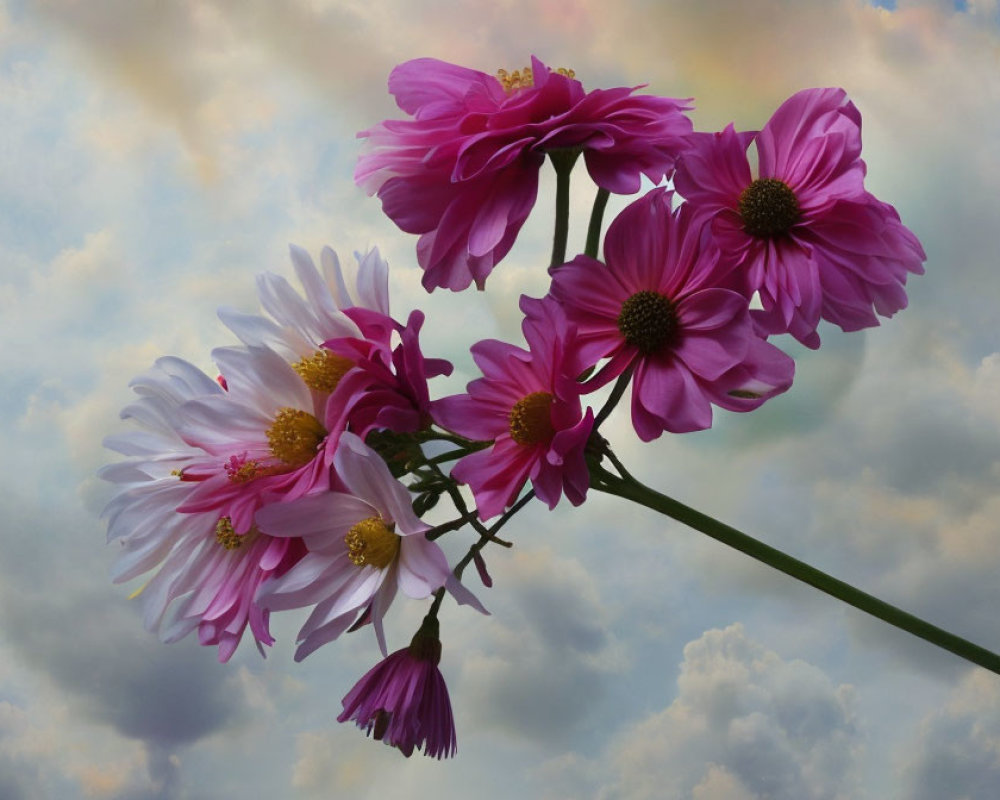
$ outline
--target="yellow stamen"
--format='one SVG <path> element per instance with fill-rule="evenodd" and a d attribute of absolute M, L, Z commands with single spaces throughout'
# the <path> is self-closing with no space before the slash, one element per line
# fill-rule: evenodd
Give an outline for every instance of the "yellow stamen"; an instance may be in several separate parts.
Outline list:
<path fill-rule="evenodd" d="M 307 412 L 289 407 L 279 409 L 274 422 L 266 433 L 272 454 L 285 464 L 293 468 L 305 465 L 316 456 L 318 448 L 328 434 L 317 418 Z"/>
<path fill-rule="evenodd" d="M 239 548 L 249 541 L 256 534 L 256 529 L 254 528 L 244 534 L 237 533 L 232 524 L 230 517 L 226 516 L 219 519 L 216 526 L 216 539 L 217 543 L 227 550 L 233 550 Z"/>
<path fill-rule="evenodd" d="M 150 580 L 148 580 L 141 586 L 130 594 L 127 598 L 129 600 L 135 599 L 137 597 L 147 588 L 152 579 L 151 577 Z"/>
<path fill-rule="evenodd" d="M 227 465 L 227 472 L 230 481 L 234 483 L 244 483 L 259 477 L 262 472 L 259 461 L 251 459 L 235 466 Z"/>
<path fill-rule="evenodd" d="M 514 70 L 512 74 L 503 69 L 497 70 L 496 76 L 506 92 L 510 93 L 522 88 L 532 87 L 534 84 L 534 78 L 531 66 L 525 67 L 521 70 Z M 575 70 L 560 67 L 555 70 L 555 72 L 571 79 L 575 78 Z"/>
<path fill-rule="evenodd" d="M 292 365 L 294 369 L 308 386 L 315 390 L 327 393 L 332 393 L 343 376 L 354 366 L 354 362 L 347 358 L 336 354 L 330 350 L 324 348 L 316 351 L 313 355 L 304 357 Z"/>
<path fill-rule="evenodd" d="M 350 560 L 357 566 L 369 565 L 379 569 L 385 568 L 396 558 L 400 547 L 400 537 L 393 532 L 394 526 L 387 526 L 379 517 L 372 517 L 363 520 L 351 527 L 344 539 Z"/>
<path fill-rule="evenodd" d="M 532 445 L 547 441 L 553 436 L 554 432 L 551 420 L 551 407 L 554 399 L 552 394 L 545 392 L 535 392 L 526 396 L 517 402 L 511 410 L 509 416 L 509 423 L 511 438 L 517 443 L 523 445 Z"/>

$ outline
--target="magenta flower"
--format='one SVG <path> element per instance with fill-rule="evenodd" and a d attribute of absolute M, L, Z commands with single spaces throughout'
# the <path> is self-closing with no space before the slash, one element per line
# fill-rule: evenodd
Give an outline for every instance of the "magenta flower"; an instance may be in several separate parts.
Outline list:
<path fill-rule="evenodd" d="M 522 298 L 521 309 L 530 314 L 523 326 L 529 351 L 495 340 L 484 340 L 473 345 L 470 352 L 485 376 L 468 384 L 468 394 L 446 397 L 432 404 L 433 419 L 444 428 L 477 441 L 494 441 L 493 447 L 464 456 L 451 471 L 454 478 L 471 486 L 481 519 L 493 517 L 512 504 L 529 478 L 538 497 L 553 509 L 563 494 L 574 506 L 584 502 L 590 479 L 583 452 L 595 421 L 590 408 L 583 414 L 580 398 L 583 388 L 576 379 L 583 369 L 573 345 L 574 330 L 556 303 Z"/>
<path fill-rule="evenodd" d="M 576 348 L 586 364 L 606 357 L 611 360 L 591 382 L 594 388 L 633 368 L 631 412 L 635 431 L 644 442 L 657 438 L 664 430 L 678 433 L 710 428 L 712 418 L 711 403 L 733 411 L 749 411 L 790 386 L 794 369 L 793 360 L 755 334 L 745 296 L 729 288 L 729 268 L 722 262 L 717 248 L 703 239 L 686 203 L 671 214 L 671 192 L 656 188 L 624 209 L 610 226 L 605 241 L 606 265 L 583 255 L 554 270 L 550 294 L 562 304 L 570 321 L 577 326 Z"/>
<path fill-rule="evenodd" d="M 384 461 L 355 434 L 344 432 L 334 458 L 335 473 L 348 492 L 322 491 L 290 502 L 270 504 L 258 512 L 255 525 L 273 537 L 303 540 L 309 552 L 279 579 L 262 586 L 256 600 L 264 609 L 275 610 L 315 606 L 298 634 L 297 662 L 324 644 L 335 639 L 356 624 L 372 621 L 381 652 L 387 653 L 382 620 L 398 590 L 415 599 L 423 599 L 444 585 L 460 603 L 468 603 L 486 613 L 475 597 L 452 574 L 442 549 L 423 535 L 430 528 L 413 513 L 409 490 L 392 476 Z"/>
<path fill-rule="evenodd" d="M 642 174 L 657 183 L 670 173 L 692 123 L 682 113 L 691 107 L 684 101 L 652 96 L 632 96 L 633 88 L 585 91 L 569 70 L 553 71 L 533 56 L 531 68 L 508 75 L 502 70 L 497 77 L 430 58 L 414 59 L 393 69 L 388 85 L 400 108 L 415 119 L 385 121 L 362 133 L 369 143 L 355 170 L 356 183 L 381 198 L 384 212 L 404 231 L 420 235 L 417 250 L 425 288 L 466 289 L 473 281 L 481 289 L 491 270 L 510 249 L 536 198 L 538 173 L 548 151 L 583 151 L 588 171 L 597 184 L 611 192 L 628 194 L 638 191 Z"/>
<path fill-rule="evenodd" d="M 447 686 L 438 668 L 441 652 L 438 619 L 427 616 L 408 647 L 394 652 L 366 673 L 342 700 L 344 711 L 337 717 L 340 722 L 353 720 L 370 735 L 388 745 L 397 747 L 406 757 L 411 756 L 414 749 L 422 747 L 425 755 L 439 759 L 454 756 L 457 749 L 456 735 Z"/>
<path fill-rule="evenodd" d="M 701 216 L 709 218 L 720 248 L 740 266 L 748 296 L 758 291 L 763 308 L 752 314 L 767 335 L 787 332 L 813 349 L 821 344 L 816 329 L 821 317 L 850 332 L 879 324 L 875 313 L 888 317 L 906 306 L 905 282 L 908 273 L 922 274 L 925 255 L 916 237 L 901 222 L 895 208 L 877 200 L 862 187 L 866 167 L 861 158 L 861 115 L 842 89 L 805 89 L 785 101 L 758 134 L 737 134 L 731 126 L 716 134 L 697 134 L 678 165 L 675 187 Z M 760 176 L 753 179 L 746 152 L 751 140 L 756 142 Z"/>

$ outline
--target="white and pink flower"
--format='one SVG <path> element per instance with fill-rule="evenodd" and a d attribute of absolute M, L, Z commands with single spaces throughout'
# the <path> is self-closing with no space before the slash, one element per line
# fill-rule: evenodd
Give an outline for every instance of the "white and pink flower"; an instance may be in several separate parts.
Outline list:
<path fill-rule="evenodd" d="M 291 502 L 266 506 L 256 514 L 256 526 L 270 536 L 302 538 L 309 552 L 293 569 L 262 586 L 257 599 L 262 607 L 273 610 L 315 606 L 298 635 L 299 645 L 295 657 L 298 661 L 357 624 L 371 621 L 383 656 L 387 653 L 382 620 L 398 590 L 415 599 L 424 599 L 444 585 L 460 603 L 467 603 L 486 613 L 476 598 L 453 577 L 441 548 L 423 535 L 430 528 L 413 513 L 409 490 L 393 478 L 385 462 L 358 437 L 348 432 L 342 435 L 333 465 L 347 492 L 318 492 Z"/>

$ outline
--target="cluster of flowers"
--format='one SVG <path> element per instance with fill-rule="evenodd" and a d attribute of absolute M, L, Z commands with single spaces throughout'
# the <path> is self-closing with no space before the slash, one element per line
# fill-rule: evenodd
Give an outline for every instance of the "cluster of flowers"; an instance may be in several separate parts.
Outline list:
<path fill-rule="evenodd" d="M 470 557 L 490 538 L 480 522 L 505 514 L 530 480 L 533 493 L 552 509 L 564 495 L 574 506 L 584 502 L 590 483 L 589 459 L 600 454 L 599 426 L 610 409 L 584 409 L 582 397 L 616 380 L 617 396 L 631 384 L 631 420 L 641 440 L 710 427 L 713 407 L 749 412 L 791 385 L 795 364 L 766 338 L 784 332 L 815 349 L 820 318 L 856 331 L 905 306 L 905 276 L 922 271 L 923 251 L 893 209 L 864 190 L 859 113 L 840 89 L 806 90 L 789 98 L 759 132 L 693 133 L 686 101 L 643 95 L 627 88 L 586 91 L 570 70 L 551 70 L 535 58 L 527 69 L 493 76 L 430 59 L 417 59 L 394 69 L 388 86 L 410 119 L 386 121 L 359 135 L 368 140 L 355 176 L 403 231 L 420 235 L 416 253 L 427 289 L 480 287 L 510 249 L 536 198 L 539 171 L 547 156 L 566 176 L 581 153 L 601 199 L 672 179 L 682 204 L 668 188 L 656 187 L 625 208 L 606 232 L 603 263 L 594 252 L 551 265 L 551 289 L 543 299 L 521 297 L 525 348 L 495 340 L 479 341 L 470 350 L 483 375 L 460 394 L 431 401 L 427 380 L 451 372 L 449 362 L 424 357 L 419 347 L 420 311 L 401 324 L 389 314 L 387 266 L 375 250 L 360 256 L 351 289 L 332 249 L 322 251 L 322 273 L 303 250 L 291 248 L 303 296 L 273 273 L 257 279 L 264 317 L 223 310 L 219 315 L 243 344 L 212 352 L 221 376 L 214 380 L 180 358 L 164 358 L 132 384 L 140 398 L 122 413 L 142 427 L 106 441 L 127 459 L 104 468 L 102 476 L 118 485 L 106 512 L 110 538 L 122 544 L 113 579 L 121 582 L 157 570 L 140 592 L 147 627 L 173 642 L 193 631 L 227 661 L 248 628 L 260 650 L 273 643 L 268 623 L 271 610 L 313 608 L 298 636 L 297 661 L 340 635 L 371 624 L 384 657 L 345 698 L 342 715 L 408 755 L 417 747 L 435 758 L 454 754 L 457 745 L 448 695 L 437 667 L 441 653 L 436 614 L 445 592 L 485 613 L 432 539 L 469 522 L 483 535 Z M 410 646 L 388 656 L 382 620 L 398 590 L 413 599 L 436 598 Z M 447 492 L 461 517 L 434 530 L 420 516 Z M 435 438 L 457 444 L 449 476 L 420 447 Z M 468 485 L 477 508 L 466 510 L 456 484 Z M 758 176 L 752 174 L 747 150 L 756 147 Z"/>

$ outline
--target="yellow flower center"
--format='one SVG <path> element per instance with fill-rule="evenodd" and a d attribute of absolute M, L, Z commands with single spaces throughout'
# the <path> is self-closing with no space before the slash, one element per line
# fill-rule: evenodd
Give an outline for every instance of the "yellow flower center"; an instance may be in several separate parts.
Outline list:
<path fill-rule="evenodd" d="M 517 443 L 523 445 L 532 445 L 547 441 L 554 435 L 554 431 L 551 420 L 551 407 L 554 399 L 552 394 L 540 391 L 529 394 L 517 402 L 511 410 L 509 416 L 509 425 L 511 438 Z"/>
<path fill-rule="evenodd" d="M 317 418 L 307 412 L 285 406 L 279 410 L 275 420 L 266 433 L 271 452 L 275 457 L 290 467 L 298 467 L 306 464 L 316 456 L 318 448 L 328 434 Z"/>
<path fill-rule="evenodd" d="M 344 539 L 350 560 L 357 566 L 369 565 L 379 569 L 385 568 L 396 558 L 400 547 L 400 537 L 394 533 L 393 526 L 387 526 L 379 517 L 371 517 L 358 522 L 350 528 Z"/>
<path fill-rule="evenodd" d="M 230 517 L 224 516 L 219 519 L 216 525 L 216 529 L 215 538 L 217 543 L 227 550 L 233 550 L 241 547 L 255 539 L 258 533 L 257 527 L 253 527 L 248 531 L 242 534 L 236 532 L 232 524 Z"/>
<path fill-rule="evenodd" d="M 355 365 L 350 359 L 336 354 L 330 350 L 323 348 L 316 351 L 313 355 L 304 357 L 292 366 L 309 388 L 326 393 L 332 393 L 342 378 Z"/>
<path fill-rule="evenodd" d="M 511 93 L 519 89 L 534 86 L 534 78 L 531 66 L 518 70 L 514 70 L 511 74 L 503 69 L 497 70 L 496 77 L 507 93 Z M 575 70 L 560 67 L 555 70 L 556 73 L 563 75 L 571 79 L 575 78 Z"/>

